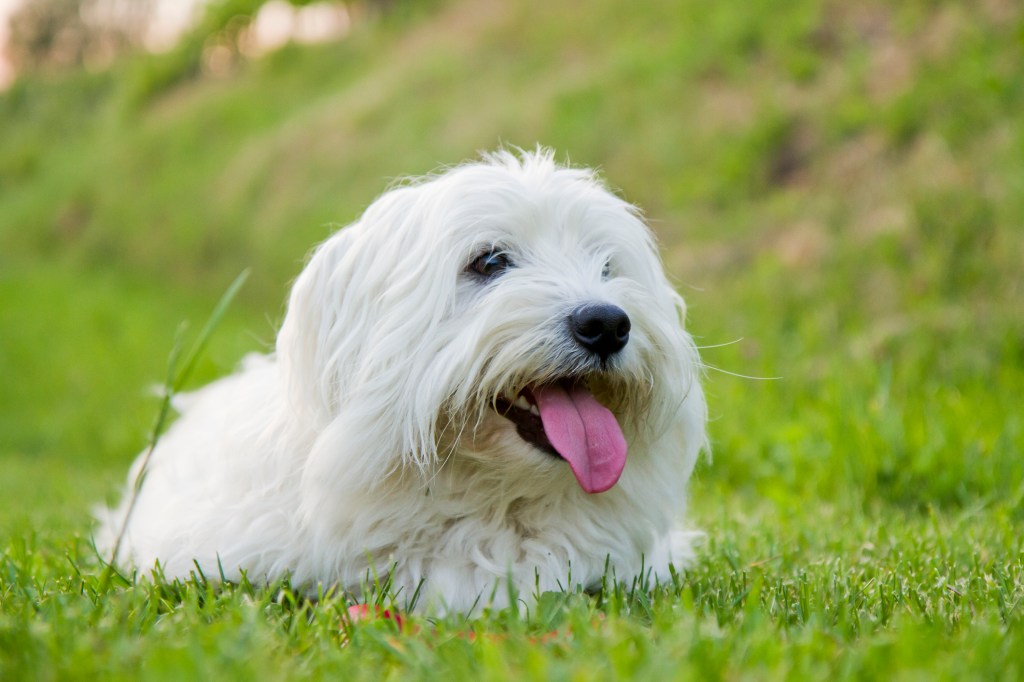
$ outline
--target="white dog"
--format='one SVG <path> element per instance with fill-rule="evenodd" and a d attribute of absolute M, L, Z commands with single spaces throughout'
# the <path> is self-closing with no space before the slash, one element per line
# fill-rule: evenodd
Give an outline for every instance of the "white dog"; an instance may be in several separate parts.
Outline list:
<path fill-rule="evenodd" d="M 501 152 L 386 192 L 357 221 L 322 243 L 295 284 L 273 355 L 247 357 L 240 371 L 174 402 L 181 417 L 158 442 L 125 533 L 119 562 L 147 571 L 159 563 L 167 577 L 187 577 L 197 564 L 208 578 L 271 580 L 285 575 L 306 588 L 334 585 L 357 592 L 373 569 L 407 597 L 420 590 L 419 608 L 466 610 L 476 603 L 507 603 L 508 593 L 599 585 L 608 567 L 622 580 L 650 567 L 659 574 L 688 556 L 688 535 L 673 531 L 684 510 L 687 483 L 705 438 L 706 413 L 695 346 L 683 328 L 684 304 L 664 276 L 652 237 L 636 208 L 607 191 L 591 171 L 558 167 L 547 150 Z M 128 509 L 128 491 L 119 508 L 102 512 L 97 547 L 110 553 Z M 129 492 L 141 466 L 141 456 L 129 474 Z"/>

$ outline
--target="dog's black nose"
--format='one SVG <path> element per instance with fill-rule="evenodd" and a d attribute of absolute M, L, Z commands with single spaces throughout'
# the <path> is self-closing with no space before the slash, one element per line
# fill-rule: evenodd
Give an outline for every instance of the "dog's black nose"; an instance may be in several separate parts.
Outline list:
<path fill-rule="evenodd" d="M 627 344 L 631 325 L 626 312 L 617 306 L 609 304 L 589 304 L 580 307 L 570 314 L 569 323 L 573 336 L 581 346 L 599 355 L 603 361 L 613 354 L 621 350 Z"/>

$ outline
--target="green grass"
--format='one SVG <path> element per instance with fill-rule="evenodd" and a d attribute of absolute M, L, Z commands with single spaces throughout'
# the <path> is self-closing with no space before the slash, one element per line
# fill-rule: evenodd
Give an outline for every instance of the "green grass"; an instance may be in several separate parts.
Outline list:
<path fill-rule="evenodd" d="M 116 582 L 103 591 L 88 544 L 81 537 L 25 533 L 6 549 L 2 575 L 5 583 L 2 637 L 5 679 L 63 677 L 178 677 L 215 675 L 273 677 L 344 675 L 355 679 L 406 678 L 571 679 L 749 677 L 912 679 L 916 676 L 1016 680 L 1024 671 L 1021 629 L 1024 576 L 1018 527 L 1007 515 L 977 510 L 947 518 L 890 513 L 881 521 L 829 510 L 819 514 L 817 527 L 794 528 L 774 511 L 738 519 L 721 511 L 715 520 L 715 533 L 698 563 L 667 585 L 628 583 L 591 597 L 577 592 L 523 595 L 528 611 L 481 612 L 470 619 L 407 619 L 402 633 L 389 621 L 346 624 L 344 599 L 330 594 L 311 604 L 286 586 L 217 588 L 197 580 L 184 584 Z"/>
<path fill-rule="evenodd" d="M 334 678 L 1021 679 L 1024 670 L 1024 228 L 1024 13 L 1014 2 L 772 3 L 476 2 L 447 0 L 389 20 L 368 22 L 340 45 L 285 50 L 221 78 L 199 77 L 160 89 L 170 62 L 135 60 L 106 73 L 28 80 L 0 96 L 0 528 L 0 678 Z M 554 145 L 579 163 L 596 165 L 648 213 L 710 366 L 707 376 L 713 455 L 693 481 L 692 523 L 709 534 L 698 561 L 669 584 L 611 584 L 603 594 L 522 595 L 528 610 L 412 622 L 415 631 L 397 632 L 389 621 L 344 625 L 345 599 L 337 594 L 307 603 L 285 587 L 102 581 L 103 567 L 89 546 L 90 505 L 112 498 L 146 439 L 160 402 L 146 388 L 161 381 L 182 319 L 195 332 L 238 271 L 253 271 L 189 382 L 193 387 L 229 371 L 246 352 L 269 348 L 288 287 L 311 246 L 359 212 L 393 177 L 460 160 L 500 142 Z"/>

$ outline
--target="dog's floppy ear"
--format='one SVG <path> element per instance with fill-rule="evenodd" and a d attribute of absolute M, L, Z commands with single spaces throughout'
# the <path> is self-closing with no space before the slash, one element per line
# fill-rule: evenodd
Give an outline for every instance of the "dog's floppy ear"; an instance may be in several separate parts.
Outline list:
<path fill-rule="evenodd" d="M 288 393 L 289 407 L 301 415 L 316 422 L 325 418 L 331 413 L 336 391 L 335 380 L 327 371 L 332 333 L 336 326 L 351 273 L 353 231 L 349 228 L 338 232 L 318 247 L 294 284 L 289 298 L 286 316 L 277 337 L 276 352 Z"/>
<path fill-rule="evenodd" d="M 336 494 L 343 481 L 370 483 L 409 464 L 425 469 L 436 457 L 435 429 L 440 407 L 449 394 L 448 377 L 433 376 L 449 370 L 430 361 L 443 351 L 448 341 L 441 322 L 450 305 L 463 255 L 456 249 L 438 249 L 438 223 L 430 198 L 410 187 L 390 191 L 371 205 L 357 223 L 340 231 L 319 247 L 295 283 L 277 343 L 277 355 L 289 402 L 288 408 L 316 438 L 303 472 L 304 484 L 328 494 Z"/>

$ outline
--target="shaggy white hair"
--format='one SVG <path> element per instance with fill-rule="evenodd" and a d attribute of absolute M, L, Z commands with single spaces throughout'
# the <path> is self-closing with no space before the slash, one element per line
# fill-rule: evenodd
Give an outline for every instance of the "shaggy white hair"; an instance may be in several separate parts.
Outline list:
<path fill-rule="evenodd" d="M 238 372 L 174 401 L 181 416 L 157 444 L 123 538 L 119 563 L 146 571 L 158 565 L 167 577 L 188 577 L 197 564 L 208 578 L 271 580 L 284 576 L 312 590 L 333 585 L 358 592 L 373 569 L 408 598 L 420 589 L 418 608 L 465 610 L 491 599 L 506 604 L 509 593 L 599 585 L 608 567 L 622 580 L 650 567 L 659 575 L 689 556 L 689 534 L 675 531 L 684 511 L 687 483 L 705 439 L 706 412 L 696 347 L 683 327 L 685 305 L 664 276 L 652 237 L 636 208 L 609 192 L 591 171 L 557 166 L 549 150 L 501 152 L 389 190 L 356 221 L 320 245 L 294 285 L 273 355 L 247 357 Z M 127 514 L 129 493 L 142 465 L 141 455 L 132 468 L 121 506 L 101 511 L 96 545 L 108 557 Z"/>

